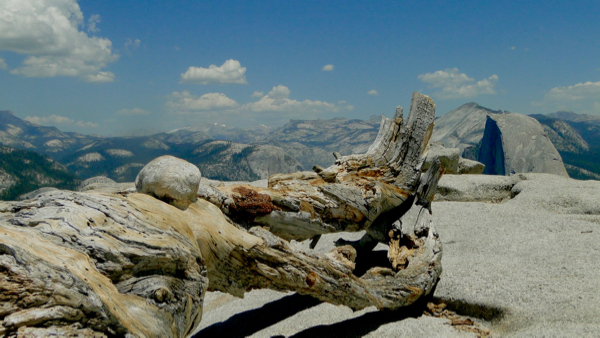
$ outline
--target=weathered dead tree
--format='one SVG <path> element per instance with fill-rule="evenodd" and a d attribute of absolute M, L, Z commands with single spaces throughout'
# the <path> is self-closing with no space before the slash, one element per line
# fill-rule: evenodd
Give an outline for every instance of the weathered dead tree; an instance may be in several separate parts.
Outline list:
<path fill-rule="evenodd" d="M 342 304 L 358 309 L 373 305 L 381 309 L 392 309 L 407 305 L 433 289 L 441 272 L 441 243 L 436 232 L 431 226 L 431 203 L 437 183 L 443 172 L 439 162 L 435 162 L 425 174 L 421 174 L 421 167 L 426 155 L 435 117 L 435 106 L 429 97 L 414 93 L 408 118 L 404 124 L 402 107 L 398 107 L 393 119 L 383 118 L 378 136 L 366 154 L 338 157 L 335 164 L 327 169 L 315 168 L 315 172 L 307 172 L 270 176 L 268 189 L 245 186 L 233 186 L 220 188 L 200 187 L 199 196 L 216 205 L 236 223 L 245 225 L 254 235 L 263 239 L 263 245 L 234 245 L 242 235 L 232 236 L 227 249 L 220 248 L 221 259 L 206 259 L 211 290 L 218 290 L 237 295 L 254 288 L 270 288 L 280 290 L 291 290 L 337 304 Z M 366 234 L 359 242 L 338 241 L 339 247 L 327 255 L 342 266 L 315 254 L 299 252 L 280 238 L 302 240 L 312 238 L 314 244 L 324 233 L 367 230 Z M 373 268 L 359 278 L 352 274 L 356 255 L 373 249 L 379 241 L 389 245 L 390 268 Z"/>
<path fill-rule="evenodd" d="M 400 107 L 392 120 L 384 118 L 376 141 L 366 154 L 339 157 L 334 166 L 314 172 L 270 177 L 268 189 L 240 186 L 219 190 L 202 185 L 199 190 L 200 199 L 194 203 L 178 199 L 183 193 L 149 191 L 145 194 L 124 192 L 115 194 L 97 193 L 51 192 L 29 201 L 0 203 L 0 335 L 32 337 L 75 335 L 82 337 L 122 336 L 159 337 L 183 337 L 191 333 L 201 318 L 205 290 L 220 290 L 237 296 L 256 288 L 296 291 L 325 301 L 358 309 L 373 305 L 380 309 L 393 309 L 410 304 L 433 289 L 441 272 L 441 242 L 431 224 L 431 199 L 443 170 L 436 161 L 424 175 L 420 173 L 433 125 L 435 106 L 429 97 L 414 93 L 408 120 L 404 124 Z M 365 237 L 356 243 L 339 242 L 339 247 L 324 255 L 299 250 L 286 241 L 290 239 L 318 239 L 319 235 L 332 232 L 367 230 Z M 360 277 L 353 275 L 356 255 L 373 248 L 378 241 L 389 245 L 390 268 L 373 267 Z M 195 180 L 186 175 L 168 175 L 177 181 L 159 187 L 178 187 L 184 192 Z"/>
<path fill-rule="evenodd" d="M 402 107 L 398 107 L 392 120 L 383 117 L 377 138 L 366 154 L 338 157 L 334 165 L 326 169 L 315 167 L 313 172 L 274 175 L 269 178 L 268 190 L 249 186 L 232 186 L 220 188 L 202 187 L 199 192 L 201 197 L 220 207 L 223 212 L 233 220 L 249 228 L 259 224 L 281 238 L 300 240 L 312 238 L 317 241 L 320 235 L 335 232 L 352 232 L 366 230 L 368 234 L 356 244 L 340 241 L 339 245 L 350 244 L 358 250 L 372 250 L 378 242 L 390 244 L 390 231 L 396 229 L 395 223 L 414 206 L 415 200 L 430 211 L 429 203 L 424 200 L 433 198 L 433 191 L 427 187 L 436 186 L 443 171 L 439 164 L 433 165 L 425 176 L 420 173 L 427 152 L 435 117 L 435 105 L 429 97 L 418 93 L 414 93 L 408 118 L 404 124 Z M 419 189 L 428 191 L 419 193 Z"/>

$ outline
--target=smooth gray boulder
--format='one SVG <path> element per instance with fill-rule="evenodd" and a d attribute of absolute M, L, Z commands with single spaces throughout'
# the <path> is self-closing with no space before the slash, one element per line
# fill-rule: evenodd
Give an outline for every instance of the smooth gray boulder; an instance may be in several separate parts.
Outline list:
<path fill-rule="evenodd" d="M 115 181 L 105 176 L 97 176 L 87 179 L 82 182 L 81 183 L 77 189 L 79 191 L 84 191 L 89 190 L 87 187 L 93 184 L 112 184 L 116 183 Z"/>
<path fill-rule="evenodd" d="M 481 143 L 478 160 L 486 166 L 483 173 L 493 175 L 508 175 L 518 173 L 546 173 L 568 177 L 567 173 L 560 155 L 537 120 L 528 116 L 512 113 L 492 114 L 487 116 L 484 133 Z"/>
<path fill-rule="evenodd" d="M 475 202 L 500 203 L 508 200 L 514 197 L 512 190 L 515 185 L 521 181 L 526 179 L 526 175 L 521 174 L 509 176 L 483 175 L 469 175 L 467 178 L 460 175 L 443 175 L 438 184 L 434 201 Z"/>
<path fill-rule="evenodd" d="M 473 160 L 465 159 L 460 156 L 461 150 L 458 148 L 446 148 L 442 142 L 431 142 L 429 150 L 426 159 L 422 167 L 423 172 L 427 171 L 435 159 L 438 159 L 445 171 L 445 174 L 481 174 L 485 167 L 482 163 Z"/>
<path fill-rule="evenodd" d="M 95 191 L 93 192 L 98 192 L 114 194 L 118 193 L 120 194 L 124 194 L 136 192 L 135 182 L 128 182 L 118 183 L 114 183 L 95 183 L 87 185 L 83 191 L 88 192 Z"/>
<path fill-rule="evenodd" d="M 166 155 L 157 158 L 148 163 L 140 172 L 136 178 L 135 184 L 137 192 L 148 194 L 177 207 L 183 210 L 193 203 L 197 200 L 197 194 L 201 178 L 200 170 L 194 165 L 184 160 L 172 156 Z"/>
<path fill-rule="evenodd" d="M 460 157 L 458 163 L 458 174 L 462 175 L 467 174 L 482 174 L 485 168 L 484 164 L 480 162 L 468 159 L 467 159 Z"/>
<path fill-rule="evenodd" d="M 28 193 L 23 194 L 19 196 L 18 196 L 17 200 L 25 200 L 34 198 L 42 194 L 47 193 L 53 191 L 55 191 L 60 190 L 54 187 L 44 187 L 37 189 Z"/>
<path fill-rule="evenodd" d="M 430 145 L 426 160 L 423 164 L 422 169 L 423 172 L 427 171 L 431 165 L 432 162 L 437 158 L 440 162 L 442 166 L 447 174 L 456 174 L 458 171 L 458 165 L 460 157 L 460 149 L 456 148 L 448 148 L 444 147 L 443 143 L 439 142 L 432 142 Z"/>

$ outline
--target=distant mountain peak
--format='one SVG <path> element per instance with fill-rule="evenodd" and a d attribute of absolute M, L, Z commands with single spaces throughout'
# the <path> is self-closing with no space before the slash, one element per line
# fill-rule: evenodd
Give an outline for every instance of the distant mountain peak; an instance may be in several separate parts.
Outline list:
<path fill-rule="evenodd" d="M 580 117 L 580 114 L 575 113 L 572 111 L 557 111 L 557 112 L 549 114 L 546 114 L 549 116 L 555 118 L 564 119 L 562 120 L 567 120 L 572 121 L 570 120 L 575 120 Z"/>
<path fill-rule="evenodd" d="M 596 125 L 600 125 L 600 115 L 581 114 L 575 113 L 572 111 L 556 111 L 558 112 L 547 114 L 546 116 L 551 118 L 560 119 L 567 121 L 576 122 L 583 122 L 592 124 Z"/>
<path fill-rule="evenodd" d="M 511 112 L 500 110 L 495 110 L 485 107 L 482 106 L 475 102 L 470 102 L 463 105 L 456 109 L 454 110 L 457 110 L 465 108 L 484 110 L 490 113 L 497 114 L 506 114 Z"/>

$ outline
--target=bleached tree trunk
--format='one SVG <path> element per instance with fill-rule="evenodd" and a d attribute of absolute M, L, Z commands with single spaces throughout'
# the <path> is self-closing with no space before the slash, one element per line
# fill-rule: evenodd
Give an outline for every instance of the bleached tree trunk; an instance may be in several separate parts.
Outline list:
<path fill-rule="evenodd" d="M 384 119 L 376 141 L 366 154 L 340 157 L 332 167 L 314 172 L 271 177 L 268 190 L 242 186 L 219 190 L 201 186 L 201 199 L 182 210 L 145 194 L 117 194 L 53 192 L 29 201 L 0 203 L 0 335 L 32 337 L 76 335 L 83 337 L 119 336 L 162 337 L 183 337 L 191 333 L 201 318 L 205 290 L 219 290 L 240 296 L 246 291 L 258 288 L 294 291 L 336 304 L 344 304 L 356 310 L 372 305 L 380 309 L 393 309 L 410 304 L 433 289 L 441 272 L 441 242 L 431 224 L 430 202 L 443 169 L 436 162 L 423 176 L 420 169 L 432 129 L 436 106 L 428 97 L 415 93 L 407 123 L 403 125 L 401 108 L 392 120 Z M 328 232 L 368 230 L 365 238 L 355 243 L 344 243 L 326 255 L 300 251 L 288 243 L 286 239 L 308 239 Z M 389 243 L 390 268 L 374 267 L 358 278 L 353 273 L 355 256 L 378 242 Z"/>
<path fill-rule="evenodd" d="M 245 186 L 230 186 L 221 188 L 203 187 L 200 192 L 201 197 L 215 204 L 234 221 L 249 228 L 258 224 L 267 228 L 270 232 L 284 239 L 306 240 L 326 233 L 367 230 L 367 236 L 354 246 L 359 249 L 373 247 L 379 242 L 388 243 L 392 224 L 401 218 L 412 207 L 420 185 L 436 184 L 441 174 L 439 165 L 432 169 L 429 181 L 422 181 L 421 168 L 427 152 L 435 117 L 435 105 L 430 98 L 414 92 L 408 118 L 404 123 L 402 107 L 398 107 L 392 120 L 383 117 L 378 135 L 366 154 L 339 157 L 334 165 L 325 169 L 315 167 L 315 172 L 308 172 L 274 175 L 269 178 L 267 189 Z"/>

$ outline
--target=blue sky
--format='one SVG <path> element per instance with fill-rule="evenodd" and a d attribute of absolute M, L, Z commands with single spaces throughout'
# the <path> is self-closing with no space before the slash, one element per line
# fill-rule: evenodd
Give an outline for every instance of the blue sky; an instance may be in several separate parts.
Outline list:
<path fill-rule="evenodd" d="M 473 1 L 460 3 L 441 1 L 317 1 L 178 1 L 0 0 L 0 110 L 11 110 L 18 116 L 43 125 L 55 125 L 61 129 L 89 134 L 113 135 L 142 130 L 164 131 L 204 122 L 243 126 L 258 124 L 280 126 L 290 119 L 346 117 L 366 119 L 373 115 L 392 114 L 396 105 L 409 106 L 411 93 L 417 90 L 434 98 L 439 116 L 465 103 L 474 101 L 486 107 L 527 114 L 571 110 L 579 113 L 600 114 L 600 1 Z"/>

